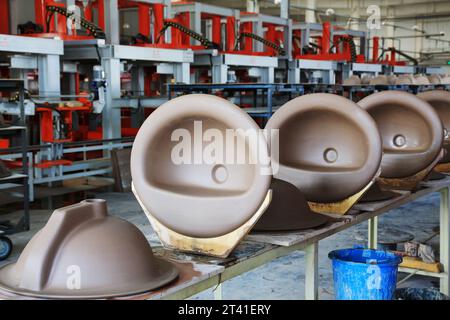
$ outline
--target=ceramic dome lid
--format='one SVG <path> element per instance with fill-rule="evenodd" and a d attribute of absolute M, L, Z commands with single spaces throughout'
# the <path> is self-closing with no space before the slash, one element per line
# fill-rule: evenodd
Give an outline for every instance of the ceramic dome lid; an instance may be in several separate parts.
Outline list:
<path fill-rule="evenodd" d="M 320 226 L 328 222 L 329 218 L 325 216 L 311 211 L 304 195 L 293 185 L 285 181 L 277 179 L 272 179 L 271 188 L 273 193 L 272 200 L 269 206 L 265 212 L 255 225 L 253 230 L 258 231 L 284 231 L 310 229 Z"/>
<path fill-rule="evenodd" d="M 106 200 L 93 199 L 55 210 L 47 223 L 29 242 L 16 262 L 0 268 L 0 289 L 23 295 L 49 298 L 74 299 L 103 298 L 128 295 L 146 292 L 160 287 L 175 279 L 178 273 L 174 266 L 168 262 L 155 257 L 147 240 L 137 227 L 127 221 L 107 215 Z"/>
<path fill-rule="evenodd" d="M 167 102 L 154 111 L 142 125 L 134 142 L 131 158 L 131 172 L 135 190 L 147 212 L 166 227 L 182 235 L 197 238 L 211 238 L 228 234 L 244 224 L 257 212 L 268 192 L 271 179 L 270 171 L 263 174 L 271 165 L 260 162 L 269 159 L 267 143 L 259 127 L 244 111 L 227 100 L 211 95 L 194 94 L 185 95 Z M 202 158 L 202 154 L 211 154 L 212 136 L 216 142 L 225 142 L 216 150 L 218 157 L 209 162 Z"/>
<path fill-rule="evenodd" d="M 279 152 L 275 152 L 272 144 L 271 148 L 272 166 L 278 169 L 274 176 L 278 179 L 286 181 L 296 186 L 306 197 L 307 201 L 326 203 L 341 201 L 359 192 L 373 180 L 379 169 L 382 152 L 381 139 L 376 125 L 370 115 L 350 100 L 336 95 L 324 93 L 317 93 L 298 97 L 288 102 L 275 112 L 266 127 L 269 131 L 274 129 L 279 130 Z M 279 153 L 279 157 L 274 156 Z"/>
<path fill-rule="evenodd" d="M 431 164 L 437 157 L 442 147 L 443 139 L 443 129 L 441 121 L 432 107 L 426 102 L 414 95 L 403 91 L 384 91 L 372 94 L 359 101 L 358 104 L 372 116 L 377 124 L 382 138 L 384 151 L 381 168 L 381 177 L 386 178 L 402 178 L 411 176 L 421 171 Z"/>

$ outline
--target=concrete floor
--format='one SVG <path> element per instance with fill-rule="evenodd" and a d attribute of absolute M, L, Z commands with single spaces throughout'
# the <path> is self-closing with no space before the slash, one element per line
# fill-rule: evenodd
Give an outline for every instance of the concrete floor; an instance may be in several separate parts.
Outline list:
<path fill-rule="evenodd" d="M 304 252 L 296 252 L 288 256 L 277 259 L 267 264 L 224 283 L 223 287 L 223 299 L 304 299 Z M 397 228 L 412 233 L 417 241 L 428 238 L 432 233 L 432 229 L 439 225 L 439 194 L 434 193 L 406 205 L 398 209 L 393 210 L 379 219 L 379 229 L 388 228 Z M 327 256 L 328 252 L 340 248 L 347 248 L 357 245 L 364 245 L 367 232 L 367 222 L 339 233 L 320 242 L 319 248 L 320 282 L 319 299 L 334 299 L 331 264 Z M 84 196 L 103 198 L 107 200 L 110 214 L 126 219 L 139 227 L 153 246 L 157 245 L 158 240 L 144 214 L 131 193 L 89 193 Z M 0 263 L 0 265 L 16 259 L 28 241 L 46 222 L 52 210 L 33 210 L 31 216 L 31 231 L 10 236 L 14 243 L 14 250 L 9 259 Z M 399 287 L 434 287 L 439 285 L 436 279 L 426 277 L 414 276 Z M 208 290 L 191 298 L 194 299 L 213 299 L 212 290 Z M 52 205 L 58 207 L 65 205 L 61 200 L 55 199 Z M 430 242 L 435 248 L 438 253 L 438 236 Z M 8 217 L 2 215 L 0 221 Z"/>

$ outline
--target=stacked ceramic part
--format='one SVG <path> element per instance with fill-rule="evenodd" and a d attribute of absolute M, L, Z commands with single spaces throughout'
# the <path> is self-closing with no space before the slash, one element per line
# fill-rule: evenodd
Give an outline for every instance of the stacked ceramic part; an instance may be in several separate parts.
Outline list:
<path fill-rule="evenodd" d="M 352 76 L 345 80 L 344 80 L 343 84 L 346 85 L 361 85 L 362 83 L 362 81 L 360 77 L 356 75 L 352 75 Z"/>
<path fill-rule="evenodd" d="M 397 80 L 397 77 L 394 75 L 378 75 L 370 80 L 369 83 L 371 85 L 392 85 L 396 84 Z"/>
<path fill-rule="evenodd" d="M 437 113 L 441 120 L 444 128 L 444 139 L 443 146 L 445 150 L 445 153 L 442 159 L 440 160 L 435 169 L 436 171 L 441 172 L 450 173 L 450 139 L 449 135 L 450 129 L 450 92 L 442 90 L 433 90 L 420 93 L 417 96 L 431 105 Z"/>
<path fill-rule="evenodd" d="M 380 75 L 371 79 L 369 83 L 371 85 L 387 85 L 389 84 L 388 79 L 389 78 L 385 75 Z"/>
<path fill-rule="evenodd" d="M 428 76 L 428 79 L 431 84 L 441 84 L 441 76 L 440 76 L 436 74 L 431 74 L 433 75 Z"/>
<path fill-rule="evenodd" d="M 75 299 L 102 298 L 131 295 L 146 292 L 160 287 L 175 279 L 178 273 L 174 266 L 168 262 L 155 257 L 147 240 L 137 227 L 127 221 L 107 215 L 106 201 L 99 199 L 93 199 L 55 210 L 47 223 L 29 242 L 16 262 L 0 268 L 0 288 L 19 295 L 47 298 Z"/>
<path fill-rule="evenodd" d="M 427 76 L 420 74 L 418 74 L 414 76 L 415 84 L 420 85 L 429 85 L 430 83 L 430 82 Z"/>
<path fill-rule="evenodd" d="M 448 84 L 446 85 L 450 84 L 450 76 L 448 75 L 444 75 L 446 76 L 442 76 L 440 80 L 440 83 L 443 84 Z"/>
<path fill-rule="evenodd" d="M 307 222 L 312 211 L 320 213 L 330 213 L 345 214 L 370 186 L 379 171 L 382 153 L 382 144 L 376 124 L 367 112 L 348 99 L 332 94 L 319 93 L 298 97 L 285 104 L 272 116 L 267 125 L 267 131 L 279 130 L 278 146 L 270 145 L 274 177 L 278 179 L 274 188 L 272 203 L 255 228 L 263 231 L 270 228 L 273 220 L 285 221 L 289 224 L 278 229 L 289 229 L 295 222 L 294 217 L 282 217 L 289 212 L 288 206 L 292 205 L 299 217 L 304 216 L 296 222 L 301 225 L 301 220 Z M 323 223 L 323 219 L 314 219 L 314 224 Z M 276 189 L 282 190 L 277 194 Z M 280 200 L 276 202 L 278 196 Z"/>
<path fill-rule="evenodd" d="M 405 190 L 413 190 L 421 180 L 425 178 L 442 156 L 443 130 L 442 124 L 436 111 L 426 102 L 412 94 L 398 91 L 384 91 L 369 95 L 357 103 L 371 115 L 377 124 L 383 143 L 383 156 L 381 164 L 381 173 L 377 183 L 365 196 L 363 201 L 376 201 L 390 198 L 394 194 L 382 192 L 382 188 Z"/>
<path fill-rule="evenodd" d="M 415 77 L 412 75 L 398 75 L 395 81 L 396 86 L 397 85 L 413 85 L 418 84 Z"/>
<path fill-rule="evenodd" d="M 435 74 L 428 76 L 428 79 L 431 84 L 450 84 L 450 76 L 448 75 L 444 75 Z"/>
<path fill-rule="evenodd" d="M 131 158 L 131 171 L 133 183 L 133 191 L 164 246 L 168 248 L 222 257 L 226 257 L 239 242 L 250 230 L 265 210 L 270 202 L 270 161 L 266 139 L 257 124 L 241 109 L 225 99 L 210 95 L 193 94 L 180 97 L 163 104 L 149 116 L 140 129 L 134 143 Z"/>

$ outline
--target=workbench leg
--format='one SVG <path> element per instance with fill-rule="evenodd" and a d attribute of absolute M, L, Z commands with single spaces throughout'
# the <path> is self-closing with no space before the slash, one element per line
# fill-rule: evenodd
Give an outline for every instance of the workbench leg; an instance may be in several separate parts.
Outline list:
<path fill-rule="evenodd" d="M 218 287 L 215 287 L 214 292 L 213 290 L 214 296 L 214 300 L 222 300 L 222 285 L 221 283 L 216 286 Z"/>
<path fill-rule="evenodd" d="M 377 249 L 377 245 L 378 239 L 377 241 L 378 235 L 378 217 L 374 217 L 374 218 L 369 219 L 368 224 L 368 248 L 371 249 Z"/>
<path fill-rule="evenodd" d="M 449 275 L 450 269 L 450 244 L 449 231 L 450 227 L 449 210 L 449 188 L 445 188 L 440 191 L 440 262 L 443 267 L 445 273 L 444 277 L 440 278 L 440 292 L 446 295 L 449 295 L 450 280 Z"/>
<path fill-rule="evenodd" d="M 305 248 L 305 300 L 318 300 L 318 257 L 318 241 Z"/>

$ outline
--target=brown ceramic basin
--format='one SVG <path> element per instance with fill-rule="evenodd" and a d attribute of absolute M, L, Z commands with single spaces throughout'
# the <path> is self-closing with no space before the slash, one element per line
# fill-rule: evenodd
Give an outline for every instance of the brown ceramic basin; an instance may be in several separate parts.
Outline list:
<path fill-rule="evenodd" d="M 441 84 L 450 84 L 450 76 L 448 75 L 441 77 Z"/>
<path fill-rule="evenodd" d="M 370 80 L 369 84 L 372 85 L 387 85 L 389 84 L 388 77 L 385 75 L 378 75 Z"/>
<path fill-rule="evenodd" d="M 383 91 L 368 96 L 357 103 L 370 114 L 377 124 L 383 141 L 383 157 L 381 167 L 381 177 L 386 178 L 402 178 L 411 176 L 428 167 L 437 157 L 441 149 L 443 138 L 443 130 L 441 122 L 437 114 L 429 104 L 412 94 L 399 91 Z"/>
<path fill-rule="evenodd" d="M 397 76 L 395 75 L 389 75 L 388 74 L 387 79 L 389 85 L 394 85 L 396 82 Z"/>
<path fill-rule="evenodd" d="M 417 96 L 427 102 L 432 106 L 439 116 L 443 124 L 444 128 L 444 147 L 446 151 L 444 158 L 439 162 L 446 163 L 450 162 L 450 139 L 449 135 L 450 129 L 450 92 L 442 90 L 432 90 L 420 93 Z"/>
<path fill-rule="evenodd" d="M 348 99 L 335 95 L 322 93 L 301 96 L 290 101 L 277 110 L 268 123 L 266 129 L 279 129 L 279 159 L 274 157 L 272 145 L 272 165 L 280 167 L 275 177 L 293 184 L 305 195 L 308 201 L 323 203 L 329 203 L 343 200 L 357 193 L 367 186 L 374 178 L 379 168 L 382 153 L 380 136 L 375 123 L 371 117 L 354 103 Z"/>
<path fill-rule="evenodd" d="M 355 75 L 353 75 L 347 79 L 344 80 L 343 84 L 346 85 L 358 85 L 362 84 L 362 82 L 359 76 Z"/>
<path fill-rule="evenodd" d="M 428 76 L 428 79 L 431 84 L 440 84 L 441 82 L 441 78 L 440 76 L 436 74 L 431 74 L 433 75 Z"/>
<path fill-rule="evenodd" d="M 227 100 L 211 95 L 192 94 L 184 96 L 168 101 L 149 116 L 140 129 L 134 143 L 131 158 L 131 172 L 135 191 L 143 206 L 149 214 L 167 228 L 181 235 L 196 238 L 214 238 L 230 233 L 248 221 L 263 203 L 269 189 L 271 175 L 262 175 L 263 165 L 257 161 L 253 163 L 247 159 L 251 156 L 258 160 L 258 153 L 268 158 L 267 143 L 255 122 L 242 110 Z M 236 147 L 240 144 L 245 146 L 246 161 L 237 162 L 234 156 L 232 161 L 222 161 L 207 163 L 201 159 L 196 165 L 193 158 L 196 150 L 207 152 L 207 146 L 212 142 L 201 142 L 202 134 L 208 130 L 226 137 L 227 131 L 237 129 L 257 133 L 257 141 L 246 140 L 244 135 L 239 133 L 234 147 L 227 142 L 222 150 L 225 157 L 237 153 Z M 174 163 L 172 155 L 180 144 L 179 139 L 172 139 L 177 132 L 187 134 L 194 138 L 186 140 L 186 146 L 192 147 L 191 163 Z M 196 139 L 198 132 L 200 139 Z"/>
<path fill-rule="evenodd" d="M 414 80 L 415 80 L 415 84 L 420 85 L 426 85 L 430 84 L 430 82 L 427 76 L 418 74 L 419 75 L 415 75 Z"/>
<path fill-rule="evenodd" d="M 108 215 L 105 200 L 93 199 L 55 210 L 46 225 L 28 243 L 16 263 L 8 264 L 0 269 L 0 289 L 23 295 L 50 298 L 102 298 L 135 294 L 152 290 L 162 286 L 176 278 L 178 273 L 174 266 L 170 263 L 155 257 L 147 240 L 137 227 L 127 221 Z"/>
<path fill-rule="evenodd" d="M 417 84 L 416 81 L 416 79 L 411 75 L 399 75 L 396 79 L 395 84 L 398 85 L 402 85 L 407 84 L 405 85 L 412 84 Z"/>

